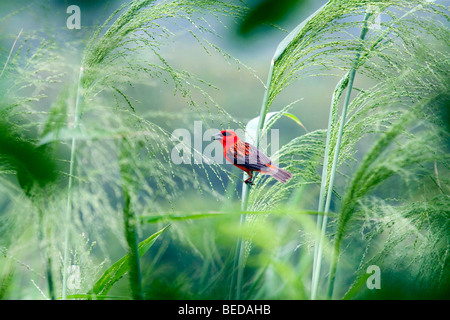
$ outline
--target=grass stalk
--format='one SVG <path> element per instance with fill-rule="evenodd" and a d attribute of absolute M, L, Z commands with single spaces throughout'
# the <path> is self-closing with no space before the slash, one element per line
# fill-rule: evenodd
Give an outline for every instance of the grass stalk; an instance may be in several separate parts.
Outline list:
<path fill-rule="evenodd" d="M 276 62 L 281 58 L 290 44 L 295 41 L 295 37 L 299 34 L 307 23 L 316 15 L 328 5 L 328 2 L 322 6 L 315 12 L 303 21 L 282 40 L 277 47 L 271 61 L 264 94 L 259 117 L 258 127 L 256 135 L 256 147 L 259 148 L 261 136 L 264 128 L 266 115 L 267 115 L 270 105 L 269 100 L 272 82 L 272 79 Z M 248 199 L 249 187 L 247 184 L 243 184 L 242 191 L 242 195 L 241 210 L 245 212 L 248 206 Z M 238 261 L 243 262 L 243 258 L 244 252 L 242 240 L 239 240 L 236 250 L 239 254 Z M 237 283 L 240 284 L 241 280 L 238 276 L 243 274 L 243 266 L 238 262 L 237 268 L 238 278 Z M 243 216 L 240 221 L 241 225 L 245 222 L 245 216 Z M 248 179 L 248 175 L 244 173 L 244 180 Z M 237 292 L 240 292 L 240 285 L 237 285 Z M 235 266 L 236 264 L 236 255 L 235 257 Z"/>
<path fill-rule="evenodd" d="M 347 112 L 349 104 L 354 81 L 360 58 L 361 54 L 362 45 L 357 52 L 353 66 L 349 73 L 348 86 L 343 106 L 342 114 L 335 147 L 334 150 L 334 155 L 330 174 L 330 178 L 324 210 L 324 218 L 322 222 L 321 238 L 323 238 L 326 231 L 327 221 L 327 216 L 329 211 L 336 172 L 338 160 Z M 335 273 L 336 269 L 337 261 L 335 258 L 333 253 L 327 290 L 327 298 L 331 299 L 334 286 Z M 363 41 L 368 31 L 368 21 L 372 13 L 366 11 L 359 39 Z M 321 264 L 321 256 L 318 256 L 318 263 Z"/>
<path fill-rule="evenodd" d="M 259 148 L 260 139 L 263 131 L 265 120 L 269 107 L 268 100 L 270 89 L 273 72 L 276 57 L 275 55 L 271 62 L 271 65 L 269 71 L 267 83 L 260 112 L 258 124 L 258 128 L 256 134 L 256 147 Z M 241 290 L 243 274 L 244 265 L 245 245 L 245 241 L 239 237 L 236 248 L 235 261 L 235 269 L 237 273 L 236 286 L 236 299 L 239 300 L 241 296 Z M 248 202 L 249 188 L 248 184 L 244 183 L 242 187 L 241 206 L 241 211 L 246 213 L 248 206 Z M 244 225 L 246 218 L 246 214 L 242 214 L 240 220 L 240 226 Z M 245 172 L 243 176 L 244 181 L 249 177 Z M 232 279 L 232 284 L 234 281 L 234 276 Z"/>
<path fill-rule="evenodd" d="M 11 48 L 8 56 L 5 63 L 3 68 L 1 72 L 0 71 L 0 76 L 1 78 L 3 74 L 7 67 L 12 54 L 12 52 L 13 52 L 17 42 L 23 31 L 23 28 L 22 28 L 16 38 Z"/>
<path fill-rule="evenodd" d="M 134 212 L 132 208 L 131 198 L 129 189 L 132 185 L 131 173 L 128 168 L 129 163 L 125 162 L 129 157 L 129 150 L 132 150 L 127 142 L 124 146 L 124 141 L 121 142 L 121 152 L 119 160 L 122 183 L 123 203 L 123 217 L 125 237 L 127 244 L 127 249 L 129 257 L 129 280 L 133 300 L 142 300 L 143 298 L 140 267 L 140 258 L 138 249 L 138 245 L 136 227 L 137 220 Z"/>
<path fill-rule="evenodd" d="M 238 301 L 241 297 L 241 291 L 243 274 L 244 268 L 245 240 L 239 237 L 236 244 L 234 260 L 233 271 L 231 280 L 230 293 L 230 299 L 232 295 L 233 288 L 235 288 L 235 297 Z M 246 213 L 247 209 L 248 203 L 249 188 L 247 184 L 243 183 L 242 185 L 241 204 L 241 211 Z M 240 216 L 240 227 L 244 226 L 246 219 L 246 214 L 242 213 Z M 248 177 L 248 176 L 245 172 L 243 175 L 244 182 Z"/>
<path fill-rule="evenodd" d="M 41 250 L 44 260 L 45 271 L 49 295 L 50 300 L 55 300 L 56 298 L 54 287 L 53 273 L 51 269 L 52 267 L 52 260 L 50 255 L 48 251 L 48 246 L 45 237 L 44 225 L 43 220 L 43 211 L 39 200 L 38 209 L 38 239 Z"/>
<path fill-rule="evenodd" d="M 234 259 L 235 263 L 236 280 L 234 280 L 234 275 L 232 279 L 232 283 L 236 282 L 235 287 L 236 288 L 235 297 L 236 301 L 241 299 L 241 292 L 242 284 L 244 269 L 245 247 L 245 240 L 241 237 L 239 237 L 236 247 L 235 255 Z M 241 214 L 240 219 L 240 226 L 244 226 L 246 219 L 246 214 Z"/>
<path fill-rule="evenodd" d="M 327 191 L 328 179 L 329 152 L 333 118 L 334 113 L 337 108 L 340 97 L 343 91 L 348 86 L 349 72 L 340 81 L 337 85 L 335 91 L 334 91 L 330 108 L 327 132 L 326 142 L 323 165 L 318 207 L 318 212 L 323 212 L 325 204 L 325 195 Z M 311 300 L 315 300 L 316 298 L 321 265 L 321 259 L 322 255 L 325 230 L 324 227 L 327 223 L 327 216 L 317 215 L 317 226 L 314 252 L 313 267 L 311 291 Z"/>
<path fill-rule="evenodd" d="M 129 274 L 130 286 L 132 291 L 132 295 L 133 299 L 138 300 L 142 300 L 143 298 L 142 287 L 141 283 L 140 260 L 138 252 L 137 232 L 135 227 L 136 221 L 134 213 L 131 207 L 131 202 L 130 197 L 128 192 L 124 192 L 123 196 L 124 198 L 124 210 L 123 214 L 124 218 L 124 222 L 125 234 L 128 247 L 128 253 L 130 256 L 130 269 Z"/>
<path fill-rule="evenodd" d="M 69 228 L 71 219 L 72 201 L 71 197 L 73 180 L 74 166 L 76 147 L 76 138 L 72 136 L 71 143 L 71 149 L 68 181 L 67 198 L 65 214 L 64 218 L 65 224 L 64 248 L 63 269 L 62 300 L 67 299 L 67 284 L 69 256 L 69 241 L 70 235 Z M 82 102 L 82 82 L 83 74 L 84 70 L 82 66 L 80 68 L 77 89 L 76 101 L 75 106 L 72 127 L 77 128 L 80 117 L 80 106 Z"/>
<path fill-rule="evenodd" d="M 311 299 L 315 299 L 316 297 L 322 257 L 323 245 L 327 222 L 331 195 L 334 182 L 334 173 L 329 184 L 328 179 L 328 166 L 329 140 L 331 133 L 332 109 L 330 109 L 330 116 L 328 124 L 326 146 L 323 166 L 321 186 L 319 199 L 318 210 L 320 212 L 324 212 L 323 216 L 319 215 L 317 218 L 317 234 L 314 255 L 313 271 L 312 282 Z M 337 103 L 340 95 L 347 85 L 350 82 L 350 85 L 346 95 L 343 110 L 343 119 L 345 119 L 344 113 L 346 114 L 358 62 L 360 58 L 360 52 L 358 52 L 355 61 L 354 67 L 338 84 L 334 93 L 332 106 Z M 365 25 L 361 31 L 360 38 L 363 41 L 368 29 L 367 22 L 373 13 L 367 11 L 364 21 Z M 386 29 L 373 44 L 372 49 L 386 36 L 390 29 Z M 339 140 L 339 145 L 337 142 L 337 151 L 340 148 L 340 141 L 342 134 L 341 130 L 343 130 L 344 120 L 341 121 L 338 140 Z M 417 10 L 419 6 L 416 7 L 404 14 L 399 20 L 403 19 Z M 332 260 L 332 265 L 338 263 L 335 259 L 335 253 Z M 337 159 L 339 151 L 334 154 L 335 159 Z M 331 298 L 331 294 L 329 292 L 327 297 Z M 336 168 L 332 168 L 332 172 L 335 172 Z M 327 191 L 327 184 L 331 187 Z M 325 199 L 327 199 L 327 203 L 325 207 Z M 335 277 L 331 273 L 330 277 Z M 327 197 L 325 198 L 325 193 L 327 193 Z M 334 160 L 333 165 L 334 167 L 335 161 Z"/>

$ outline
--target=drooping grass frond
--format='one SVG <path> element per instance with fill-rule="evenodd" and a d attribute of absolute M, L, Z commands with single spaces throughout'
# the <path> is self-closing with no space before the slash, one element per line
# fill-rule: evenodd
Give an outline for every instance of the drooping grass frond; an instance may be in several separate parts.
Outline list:
<path fill-rule="evenodd" d="M 438 142 L 435 137 L 448 135 L 440 129 L 432 128 L 432 134 L 426 134 L 422 131 L 413 130 L 408 148 L 383 159 L 389 163 L 383 163 L 377 152 L 373 151 L 384 170 L 373 172 L 373 177 L 358 176 L 358 170 L 364 171 L 367 159 L 360 162 L 363 155 L 357 154 L 357 150 L 366 149 L 362 143 L 387 134 L 408 110 L 414 110 L 409 116 L 413 118 L 412 122 L 420 126 L 421 121 L 440 122 L 435 116 L 443 104 L 437 102 L 448 93 L 448 54 L 444 48 L 448 47 L 449 29 L 444 26 L 448 16 L 446 7 L 423 1 L 330 1 L 301 24 L 280 43 L 271 65 L 266 93 L 261 110 L 262 117 L 266 114 L 278 95 L 293 82 L 306 77 L 322 75 L 338 75 L 342 72 L 353 71 L 356 76 L 355 84 L 348 84 L 349 72 L 344 74 L 334 93 L 330 111 L 326 158 L 338 160 L 326 162 L 327 168 L 323 168 L 322 184 L 325 190 L 334 189 L 337 200 L 329 194 L 327 201 L 333 200 L 336 212 L 342 210 L 338 222 L 335 241 L 340 242 L 339 237 L 345 235 L 347 231 L 341 227 L 347 224 L 350 214 L 345 213 L 348 204 L 357 207 L 362 198 L 369 196 L 373 186 L 381 184 L 390 176 L 402 173 L 410 177 L 418 173 L 409 165 L 437 161 L 448 167 L 448 160 L 437 155 Z M 276 184 L 267 189 L 267 180 L 252 189 L 250 205 L 277 203 L 279 199 L 288 199 L 291 194 L 291 185 Z M 343 106 L 348 116 L 343 119 L 338 116 L 340 98 L 345 89 L 348 97 Z M 421 141 L 426 141 L 433 146 L 420 151 L 415 136 Z M 361 196 L 346 198 L 353 182 L 355 192 L 362 192 Z M 329 178 L 335 174 L 336 168 L 341 175 L 335 185 Z M 332 263 L 330 279 L 334 282 L 336 260 Z M 363 28 L 367 28 L 367 34 L 359 38 L 355 35 Z M 351 89 L 359 93 L 350 101 Z M 376 26 L 374 17 L 381 18 L 381 24 Z M 360 19 L 365 13 L 368 18 L 367 24 Z M 299 151 L 296 156 L 303 159 L 306 155 Z M 366 183 L 364 187 L 356 182 L 360 179 Z M 427 49 L 424 45 L 423 38 L 427 38 Z M 320 158 L 325 149 L 323 143 Z M 383 142 L 381 137 L 375 145 Z M 309 181 L 320 182 L 318 178 Z M 340 251 L 337 244 L 334 251 Z M 433 112 L 423 112 L 424 108 Z M 266 201 L 259 202 L 262 196 Z M 420 152 L 412 154 L 405 151 Z M 403 198 L 407 203 L 411 199 Z M 318 168 L 313 166 L 313 173 Z M 329 291 L 333 290 L 332 282 Z M 342 142 L 340 134 L 342 127 Z"/>
<path fill-rule="evenodd" d="M 425 1 L 329 1 L 322 10 L 309 20 L 303 28 L 298 32 L 275 62 L 271 93 L 270 91 L 268 107 L 281 91 L 296 80 L 301 78 L 323 74 L 333 74 L 337 70 L 349 70 L 354 60 L 354 52 L 362 46 L 362 57 L 359 72 L 379 80 L 401 69 L 402 63 L 402 57 L 414 55 L 410 46 L 416 43 L 422 43 L 424 33 L 441 40 L 446 39 L 442 34 L 442 24 L 447 17 L 445 8 Z M 369 6 L 380 9 L 382 22 L 379 29 L 373 28 L 373 23 L 369 24 L 370 31 L 365 41 L 360 41 L 354 34 L 354 30 L 361 26 L 359 18 L 363 16 Z M 421 28 L 422 32 L 414 32 L 411 25 Z M 435 15 L 435 22 L 426 15 L 431 13 Z M 350 21 L 349 17 L 359 17 Z M 400 55 L 394 57 L 393 52 Z M 366 63 L 371 57 L 373 61 Z"/>
<path fill-rule="evenodd" d="M 349 119 L 346 121 L 342 145 L 344 149 L 339 153 L 339 163 L 342 164 L 354 158 L 354 147 L 366 134 L 382 131 L 398 117 L 402 108 L 446 89 L 446 76 L 445 67 L 447 58 L 445 53 L 436 54 L 435 48 L 426 51 L 416 33 L 407 30 L 409 24 L 417 20 L 422 21 L 423 32 L 432 36 L 439 29 L 441 33 L 449 30 L 441 30 L 440 22 L 424 24 L 420 16 L 409 15 L 405 17 L 404 12 L 412 9 L 429 11 L 427 4 L 405 2 L 388 3 L 376 2 L 393 18 L 380 30 L 370 30 L 366 40 L 361 43 L 356 39 L 352 40 L 347 38 L 341 40 L 343 45 L 337 52 L 334 42 L 327 41 L 333 34 L 340 35 L 351 27 L 346 23 L 338 23 L 339 20 L 352 15 L 359 15 L 370 2 L 330 2 L 319 13 L 310 20 L 297 36 L 287 47 L 275 64 L 268 107 L 279 92 L 294 80 L 303 77 L 320 74 L 314 66 L 318 65 L 323 70 L 331 71 L 346 65 L 330 57 L 344 58 L 344 53 L 348 55 L 361 44 L 363 51 L 357 72 L 366 75 L 366 71 L 370 69 L 370 78 L 384 79 L 369 89 L 358 89 L 359 93 L 349 106 Z M 337 114 L 339 100 L 333 103 L 334 109 L 331 119 L 331 143 L 333 147 L 336 138 L 339 119 Z M 412 35 L 408 42 L 401 43 L 402 38 L 398 37 L 400 26 L 402 31 Z M 325 59 L 316 63 L 317 56 L 312 61 L 308 52 L 316 49 L 318 54 Z M 402 14 L 393 14 L 391 5 L 397 8 L 403 4 Z M 314 41 L 320 43 L 320 50 L 314 46 Z M 329 156 L 333 157 L 334 151 L 332 147 L 329 151 Z M 444 14 L 439 10 L 434 8 L 433 13 Z M 427 66 L 426 70 L 420 68 L 425 62 Z M 380 46 L 383 41 L 390 46 Z M 395 32 L 391 30 L 395 24 Z M 393 50 L 395 42 L 398 46 Z M 425 51 L 430 52 L 425 56 Z M 342 89 L 337 98 L 342 94 Z M 395 64 L 397 68 L 391 68 Z M 385 68 L 391 71 L 385 72 Z"/>
<path fill-rule="evenodd" d="M 188 1 L 144 1 L 135 1 L 116 11 L 99 31 L 95 34 L 87 48 L 82 64 L 86 70 L 83 85 L 86 91 L 84 95 L 95 94 L 104 89 L 109 87 L 111 82 L 116 86 L 122 83 L 135 83 L 139 75 L 165 81 L 165 76 L 172 80 L 177 91 L 187 98 L 191 106 L 195 105 L 191 90 L 201 88 L 203 82 L 188 72 L 176 68 L 161 55 L 160 50 L 170 38 L 176 36 L 175 32 L 187 32 L 195 37 L 198 42 L 201 34 L 216 34 L 210 25 L 201 14 L 206 12 L 216 19 L 228 15 L 238 16 L 243 13 L 243 8 L 224 1 L 199 1 L 194 4 Z M 101 31 L 107 28 L 109 21 L 113 21 L 107 30 L 101 35 Z"/>
<path fill-rule="evenodd" d="M 109 232 L 126 248 L 135 241 L 126 237 L 135 232 L 137 237 L 143 236 L 136 216 L 149 211 L 160 214 L 173 210 L 174 203 L 183 196 L 182 190 L 217 193 L 211 188 L 213 180 L 219 180 L 225 190 L 224 178 L 230 174 L 221 167 L 201 164 L 197 170 L 190 166 L 176 165 L 172 162 L 171 153 L 176 144 L 170 132 L 171 128 L 165 128 L 148 116 L 152 113 L 141 109 L 142 105 L 129 91 L 145 88 L 152 81 L 160 81 L 176 94 L 180 95 L 187 111 L 195 111 L 204 118 L 215 118 L 210 109 L 212 105 L 223 122 L 236 121 L 213 100 L 209 90 L 216 90 L 215 86 L 187 71 L 175 61 L 165 57 L 162 49 L 180 34 L 192 35 L 194 41 L 204 47 L 206 55 L 208 47 L 220 52 L 212 38 L 218 35 L 212 26 L 226 16 L 239 16 L 244 8 L 225 1 L 132 1 L 115 11 L 102 27 L 95 32 L 84 51 L 81 65 L 59 65 L 58 54 L 61 50 L 54 43 L 43 41 L 36 45 L 33 37 L 22 34 L 14 49 L 2 75 L 0 88 L 11 101 L 2 102 L 2 112 L 10 118 L 35 112 L 36 117 L 28 116 L 31 128 L 38 127 L 37 133 L 42 134 L 37 144 L 52 151 L 61 172 L 57 195 L 48 201 L 48 206 L 42 220 L 44 231 L 43 242 L 50 244 L 49 255 L 54 259 L 51 268 L 55 273 L 56 288 L 51 290 L 60 294 L 59 274 L 63 279 L 63 298 L 73 293 L 81 293 L 93 279 L 88 269 L 83 270 L 81 288 L 66 291 L 69 266 L 77 261 L 87 248 L 79 243 L 79 234 L 86 234 L 95 240 L 95 246 L 106 257 L 110 256 L 109 240 L 102 235 Z M 80 79 L 67 79 L 74 84 L 65 86 L 55 100 L 39 112 L 27 105 L 47 96 L 51 84 L 65 73 L 57 70 L 80 70 Z M 156 110 L 161 107 L 151 101 L 145 101 L 145 109 Z M 56 266 L 59 259 L 63 263 L 60 271 Z M 4 168 L 3 173 L 12 172 L 11 168 Z M 128 146 L 124 157 L 122 145 Z M 66 238 L 65 244 L 54 240 Z M 172 115 L 162 110 L 164 117 Z M 16 194 L 12 202 L 20 201 Z M 191 150 L 197 154 L 203 150 Z"/>

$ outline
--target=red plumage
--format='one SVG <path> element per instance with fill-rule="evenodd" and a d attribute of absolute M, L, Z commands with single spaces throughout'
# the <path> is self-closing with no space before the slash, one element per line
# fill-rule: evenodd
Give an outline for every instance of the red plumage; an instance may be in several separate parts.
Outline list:
<path fill-rule="evenodd" d="M 252 172 L 256 171 L 261 173 L 270 175 L 277 180 L 285 184 L 292 176 L 291 173 L 276 166 L 272 162 L 264 153 L 252 145 L 239 139 L 235 132 L 228 130 L 224 130 L 214 136 L 214 140 L 219 140 L 223 146 L 224 157 L 231 163 L 248 174 L 249 178 L 244 182 L 252 184 L 251 179 L 254 177 Z"/>

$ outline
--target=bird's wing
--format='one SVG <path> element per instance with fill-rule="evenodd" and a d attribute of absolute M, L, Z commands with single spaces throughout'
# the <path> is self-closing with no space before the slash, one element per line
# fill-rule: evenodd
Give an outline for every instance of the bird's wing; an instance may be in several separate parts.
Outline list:
<path fill-rule="evenodd" d="M 228 148 L 226 155 L 229 161 L 236 165 L 236 164 L 250 170 L 257 171 L 269 171 L 272 169 L 268 166 L 272 163 L 270 159 L 261 151 L 254 146 L 248 143 L 239 140 Z"/>

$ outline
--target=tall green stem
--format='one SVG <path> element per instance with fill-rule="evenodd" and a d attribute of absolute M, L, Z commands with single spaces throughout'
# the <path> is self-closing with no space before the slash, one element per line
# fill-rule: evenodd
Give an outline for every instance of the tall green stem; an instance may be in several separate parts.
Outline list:
<path fill-rule="evenodd" d="M 238 240 L 236 248 L 235 260 L 237 276 L 236 277 L 236 291 L 235 296 L 236 300 L 240 300 L 241 298 L 241 291 L 242 283 L 244 268 L 245 244 L 245 241 L 241 236 Z M 246 214 L 241 214 L 240 221 L 240 226 L 243 226 L 246 220 Z"/>
<path fill-rule="evenodd" d="M 328 164 L 329 142 L 331 119 L 331 114 L 332 110 L 330 110 L 330 117 L 328 125 L 326 150 L 324 160 L 321 187 L 319 199 L 319 212 L 325 211 L 324 217 L 318 215 L 317 222 L 317 233 L 314 257 L 311 298 L 312 299 L 316 298 L 317 289 L 321 263 L 324 238 L 327 222 L 327 214 L 329 210 L 336 166 L 336 160 L 339 152 L 335 152 L 335 158 L 333 164 L 331 181 L 328 183 Z M 341 81 L 336 88 L 335 93 L 340 94 L 350 81 L 350 83 L 344 104 L 343 115 L 339 132 L 341 138 L 343 127 L 354 79 L 359 61 L 360 57 L 360 51 L 356 56 L 354 67 Z M 335 273 L 338 260 L 338 253 L 340 244 L 336 242 L 334 247 L 334 251 L 332 259 L 330 277 L 328 287 L 328 297 L 331 298 L 334 284 Z M 373 13 L 367 11 L 364 21 L 364 26 L 361 32 L 360 39 L 363 41 L 368 30 L 367 21 Z M 388 27 L 373 43 L 371 47 L 373 48 L 391 31 Z M 421 5 L 415 7 L 403 15 L 399 20 L 403 19 L 417 10 Z M 325 206 L 325 192 L 327 192 L 327 202 Z M 339 139 L 338 150 L 340 145 L 340 137 Z M 329 184 L 329 189 L 325 188 Z"/>
<path fill-rule="evenodd" d="M 276 49 L 270 65 L 266 86 L 260 112 L 258 127 L 256 135 L 256 146 L 258 149 L 265 123 L 265 119 L 270 105 L 269 100 L 272 82 L 272 79 L 276 62 L 282 57 L 286 50 L 295 40 L 298 35 L 303 29 L 307 23 L 326 7 L 331 2 L 329 1 L 322 6 L 290 32 L 279 44 Z M 242 190 L 242 196 L 241 211 L 247 211 L 248 199 L 248 186 L 244 183 Z M 237 247 L 237 252 L 239 252 L 239 261 L 243 261 L 242 256 L 243 258 L 244 251 L 242 248 L 242 241 L 239 241 Z M 239 264 L 238 267 L 238 283 L 241 283 L 239 276 L 242 272 L 243 265 Z M 241 224 L 245 222 L 245 215 L 241 219 Z M 244 172 L 244 180 L 248 178 L 247 174 Z M 241 246 L 238 251 L 239 244 Z M 237 290 L 240 290 L 239 285 Z"/>
<path fill-rule="evenodd" d="M 256 147 L 259 148 L 260 141 L 264 127 L 265 123 L 265 119 L 269 108 L 269 98 L 272 80 L 273 73 L 275 64 L 277 58 L 275 57 L 274 57 L 271 62 L 265 91 L 262 104 L 260 111 L 257 134 L 256 139 Z"/>
<path fill-rule="evenodd" d="M 349 72 L 338 83 L 333 94 L 329 115 L 325 151 L 322 172 L 321 187 L 319 197 L 318 212 L 323 212 L 325 204 L 325 194 L 327 189 L 328 179 L 328 172 L 329 156 L 330 142 L 332 130 L 333 115 L 338 106 L 338 104 L 341 94 L 348 84 Z M 311 298 L 312 300 L 316 299 L 319 278 L 320 272 L 324 238 L 325 231 L 324 227 L 327 223 L 327 216 L 317 215 L 317 226 L 314 252 L 313 269 L 311 291 Z"/>
<path fill-rule="evenodd" d="M 324 219 L 322 223 L 322 236 L 325 232 L 327 222 L 325 218 L 329 212 L 336 171 L 343 132 L 347 112 L 350 101 L 351 93 L 352 89 L 361 54 L 361 47 L 356 54 L 354 64 L 349 74 L 349 81 L 343 107 L 339 130 L 335 147 L 330 179 L 324 210 Z M 337 259 L 335 256 L 335 252 L 333 252 L 332 260 L 330 268 L 330 272 L 327 293 L 327 297 L 331 299 L 334 286 L 334 282 L 337 263 Z M 364 40 L 368 30 L 368 20 L 373 13 L 366 12 L 364 19 L 364 24 L 360 34 L 360 39 Z"/>
<path fill-rule="evenodd" d="M 136 221 L 134 213 L 131 207 L 131 202 L 129 194 L 125 191 L 123 195 L 124 199 L 124 207 L 123 211 L 124 217 L 124 226 L 126 239 L 128 247 L 128 253 L 130 257 L 130 264 L 131 264 L 129 273 L 130 283 L 132 294 L 133 299 L 138 300 L 142 300 L 143 296 L 141 283 L 140 260 L 138 250 L 138 245 L 136 229 L 135 225 Z"/>
<path fill-rule="evenodd" d="M 38 201 L 38 238 L 42 253 L 44 258 L 44 262 L 46 273 L 46 277 L 49 294 L 51 300 L 54 300 L 56 298 L 55 294 L 53 277 L 52 266 L 52 261 L 51 257 L 49 253 L 49 246 L 45 236 L 45 229 L 43 219 L 43 214 L 42 205 L 41 201 Z"/>
<path fill-rule="evenodd" d="M 262 133 L 264 128 L 265 120 L 266 115 L 268 111 L 268 99 L 270 91 L 271 83 L 275 60 L 275 56 L 271 62 L 264 96 L 261 108 L 260 113 L 258 124 L 258 128 L 256 134 L 256 147 L 259 148 L 260 141 Z M 236 249 L 235 262 L 235 266 L 237 271 L 236 288 L 236 299 L 240 299 L 241 293 L 241 287 L 243 275 L 244 265 L 245 245 L 245 241 L 240 238 L 237 243 Z M 242 187 L 241 206 L 241 211 L 246 212 L 248 208 L 248 204 L 249 186 L 244 183 Z M 241 227 L 245 222 L 246 218 L 246 214 L 241 215 L 240 223 Z M 243 178 L 245 180 L 249 177 L 245 172 Z M 234 280 L 234 276 L 232 279 L 232 285 Z"/>
<path fill-rule="evenodd" d="M 272 78 L 275 60 L 271 60 L 271 65 L 269 71 L 266 87 L 260 112 L 258 123 L 258 127 L 256 135 L 256 147 L 259 148 L 260 141 L 265 122 L 265 118 L 267 114 L 268 110 L 268 101 Z M 248 199 L 248 185 L 244 183 L 242 190 L 242 194 L 241 211 L 247 211 Z M 248 174 L 244 173 L 244 180 L 248 178 Z"/>
<path fill-rule="evenodd" d="M 128 168 L 126 160 L 130 158 L 129 152 L 131 152 L 132 148 L 127 142 L 122 141 L 121 146 L 121 151 L 119 159 L 119 163 L 121 174 L 123 198 L 123 210 L 124 228 L 125 236 L 128 248 L 129 260 L 130 265 L 129 272 L 129 279 L 133 300 L 142 300 L 143 298 L 140 267 L 140 258 L 138 250 L 138 245 L 136 227 L 136 218 L 132 206 L 130 194 L 130 189 L 132 185 L 133 181 L 131 176 L 132 174 Z"/>
<path fill-rule="evenodd" d="M 67 285 L 69 253 L 69 241 L 70 235 L 69 228 L 71 220 L 71 213 L 72 207 L 71 198 L 74 168 L 74 164 L 76 148 L 76 138 L 72 136 L 71 145 L 71 150 L 69 172 L 68 183 L 67 198 L 65 215 L 64 219 L 65 225 L 64 255 L 63 262 L 63 276 L 62 295 L 62 299 L 67 299 Z M 82 82 L 81 84 L 84 68 L 80 67 L 75 107 L 72 127 L 77 129 L 80 116 L 79 111 L 82 100 Z"/>

